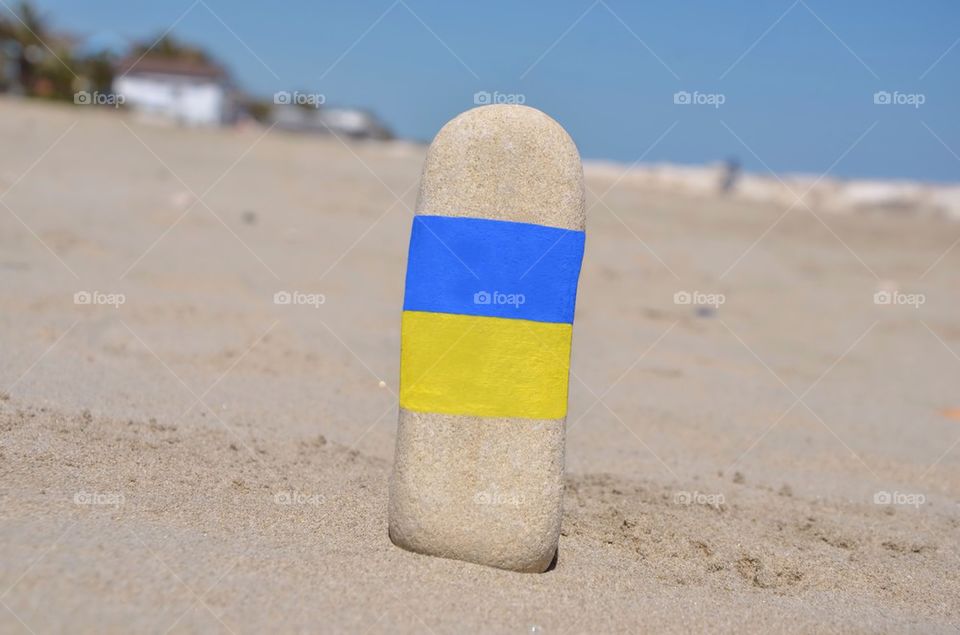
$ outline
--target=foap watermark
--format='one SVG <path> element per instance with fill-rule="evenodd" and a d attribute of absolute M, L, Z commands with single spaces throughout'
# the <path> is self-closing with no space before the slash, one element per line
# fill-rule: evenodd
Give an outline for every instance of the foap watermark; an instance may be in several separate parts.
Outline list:
<path fill-rule="evenodd" d="M 298 291 L 289 291 L 283 290 L 275 293 L 273 299 L 274 305 L 303 305 L 312 306 L 317 309 L 326 302 L 324 294 L 306 293 Z"/>
<path fill-rule="evenodd" d="M 724 294 L 716 293 L 707 293 L 695 290 L 691 291 L 682 290 L 675 293 L 673 299 L 675 304 L 680 305 L 712 306 L 718 309 L 721 305 L 725 304 L 726 299 Z"/>
<path fill-rule="evenodd" d="M 97 91 L 79 91 L 74 93 L 74 103 L 77 105 L 85 105 L 108 106 L 118 108 L 126 103 L 126 99 L 123 94 Z"/>
<path fill-rule="evenodd" d="M 307 494 L 294 489 L 290 491 L 283 491 L 277 492 L 274 496 L 274 502 L 279 505 L 291 506 L 300 505 L 309 505 L 318 506 L 323 505 L 326 501 L 325 495 L 319 494 Z"/>
<path fill-rule="evenodd" d="M 125 294 L 119 293 L 108 293 L 97 291 L 79 291 L 73 294 L 73 302 L 77 305 L 103 305 L 112 306 L 117 309 L 122 305 L 126 303 L 126 298 Z"/>
<path fill-rule="evenodd" d="M 273 100 L 274 104 L 281 105 L 292 105 L 318 108 L 326 103 L 325 95 L 320 93 L 310 93 L 298 91 L 279 91 L 274 93 Z"/>
<path fill-rule="evenodd" d="M 702 105 L 711 106 L 717 109 L 726 102 L 726 96 L 722 93 L 704 93 L 697 91 L 690 92 L 688 91 L 679 91 L 673 94 L 673 103 L 677 105 Z"/>
<path fill-rule="evenodd" d="M 910 294 L 897 291 L 887 290 L 882 290 L 874 293 L 873 300 L 875 305 L 903 305 L 912 306 L 916 309 L 925 304 L 926 300 L 925 294 L 919 293 L 914 293 Z"/>
<path fill-rule="evenodd" d="M 920 493 L 907 493 L 896 491 L 879 491 L 874 494 L 873 499 L 874 504 L 879 505 L 891 505 L 910 506 L 917 508 L 926 502 L 926 498 L 924 494 Z"/>
<path fill-rule="evenodd" d="M 504 293 L 497 291 L 490 292 L 486 291 L 479 291 L 473 294 L 473 303 L 476 305 L 510 305 L 517 309 L 526 302 L 525 295 L 521 293 Z"/>
<path fill-rule="evenodd" d="M 703 505 L 718 508 L 725 503 L 725 496 L 721 493 L 704 493 L 697 491 L 679 491 L 674 494 L 674 503 L 680 505 Z"/>
<path fill-rule="evenodd" d="M 902 105 L 911 106 L 917 109 L 925 103 L 926 99 L 925 94 L 921 93 L 905 93 L 898 91 L 878 91 L 873 94 L 873 103 L 876 105 Z"/>
<path fill-rule="evenodd" d="M 73 500 L 76 505 L 103 506 L 111 506 L 118 507 L 125 503 L 125 497 L 123 493 L 119 492 L 89 492 L 84 490 L 80 490 L 74 494 Z"/>
<path fill-rule="evenodd" d="M 488 92 L 490 91 L 479 91 L 473 94 L 473 101 L 475 105 L 508 104 L 525 104 L 526 100 L 525 95 L 521 93 L 502 93 L 498 91 Z"/>
<path fill-rule="evenodd" d="M 522 493 L 512 492 L 500 492 L 496 486 L 491 486 L 490 489 L 477 492 L 474 497 L 474 503 L 478 505 L 503 506 L 508 506 L 519 507 L 525 503 L 525 497 Z"/>

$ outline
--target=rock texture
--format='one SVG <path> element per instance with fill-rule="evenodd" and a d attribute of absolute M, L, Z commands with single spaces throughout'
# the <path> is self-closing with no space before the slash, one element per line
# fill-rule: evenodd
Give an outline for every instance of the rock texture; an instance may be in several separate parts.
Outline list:
<path fill-rule="evenodd" d="M 564 421 L 478 417 L 412 412 L 401 408 L 394 469 L 390 488 L 389 529 L 392 542 L 412 551 L 527 572 L 546 571 L 557 550 L 562 512 Z M 498 105 L 473 109 L 450 121 L 438 134 L 428 151 L 420 188 L 417 214 L 478 217 L 584 230 L 585 223 L 583 175 L 577 148 L 562 127 L 542 112 L 528 107 Z"/>

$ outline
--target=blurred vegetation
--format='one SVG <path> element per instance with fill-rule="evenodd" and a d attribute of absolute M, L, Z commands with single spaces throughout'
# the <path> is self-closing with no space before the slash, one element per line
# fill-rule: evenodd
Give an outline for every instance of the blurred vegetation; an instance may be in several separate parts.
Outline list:
<path fill-rule="evenodd" d="M 246 112 L 256 121 L 262 123 L 269 123 L 271 113 L 275 105 L 271 100 L 261 99 L 249 97 L 244 100 L 242 104 Z"/>
<path fill-rule="evenodd" d="M 17 93 L 32 97 L 72 101 L 77 91 L 95 91 L 108 92 L 111 87 L 119 60 L 116 54 L 106 51 L 81 54 L 76 52 L 75 41 L 52 31 L 47 20 L 30 1 L 24 0 L 8 11 L 0 13 L 0 91 Z M 130 52 L 134 59 L 145 56 L 184 60 L 197 63 L 213 63 L 209 56 L 203 49 L 180 42 L 166 35 L 158 39 L 134 45 Z"/>
<path fill-rule="evenodd" d="M 177 40 L 168 34 L 166 34 L 157 39 L 152 40 L 148 43 L 141 43 L 134 46 L 130 54 L 135 58 L 146 56 L 182 60 L 202 64 L 213 64 L 213 60 L 202 48 L 186 44 Z"/>
<path fill-rule="evenodd" d="M 107 52 L 84 55 L 75 55 L 73 43 L 70 39 L 52 32 L 45 17 L 41 15 L 31 2 L 23 1 L 9 13 L 0 17 L 0 90 L 16 92 L 29 96 L 72 101 L 76 90 L 108 90 L 112 82 L 115 62 L 113 56 Z"/>
<path fill-rule="evenodd" d="M 131 64 L 147 58 L 173 60 L 217 67 L 217 62 L 201 47 L 185 43 L 167 34 L 135 44 L 122 56 L 110 50 L 91 50 L 79 45 L 76 38 L 53 31 L 46 16 L 29 0 L 21 0 L 16 6 L 0 1 L 0 91 L 46 99 L 74 102 L 81 91 L 110 94 L 115 76 Z M 253 96 L 228 86 L 239 110 L 251 119 L 263 123 L 270 123 L 276 105 L 272 99 Z M 310 111 L 317 110 L 313 104 L 296 104 Z M 389 136 L 389 131 L 378 129 L 374 134 Z"/>

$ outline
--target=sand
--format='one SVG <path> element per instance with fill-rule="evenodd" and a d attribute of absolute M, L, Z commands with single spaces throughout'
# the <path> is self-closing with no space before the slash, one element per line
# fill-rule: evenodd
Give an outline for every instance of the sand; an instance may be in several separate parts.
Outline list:
<path fill-rule="evenodd" d="M 959 249 L 960 224 L 908 215 L 814 215 L 799 206 L 780 219 L 786 208 L 656 192 L 587 171 L 589 241 L 578 302 L 567 440 L 564 515 L 557 566 L 543 575 L 521 574 L 410 553 L 392 545 L 386 531 L 387 487 L 395 439 L 399 328 L 405 249 L 424 150 L 403 144 L 357 145 L 250 130 L 241 133 L 150 128 L 108 112 L 0 99 L 0 160 L 0 632 L 534 632 L 955 632 L 960 625 L 960 406 Z M 892 287 L 926 296 L 920 307 L 873 304 L 874 292 Z M 77 291 L 126 294 L 121 306 L 73 304 Z M 681 292 L 725 295 L 718 310 L 673 303 Z M 298 291 L 299 304 L 273 304 L 277 291 Z"/>

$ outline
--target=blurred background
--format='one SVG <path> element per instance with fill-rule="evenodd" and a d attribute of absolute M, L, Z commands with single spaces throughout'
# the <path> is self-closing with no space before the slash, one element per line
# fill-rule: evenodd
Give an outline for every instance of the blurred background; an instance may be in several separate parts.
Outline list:
<path fill-rule="evenodd" d="M 481 100 L 535 104 L 565 124 L 586 158 L 688 164 L 736 160 L 748 171 L 822 174 L 863 134 L 864 138 L 831 171 L 843 177 L 955 181 L 960 124 L 954 114 L 960 92 L 956 26 L 960 7 L 948 0 L 913 5 L 865 0 L 831 3 L 813 1 L 640 3 L 605 1 L 519 3 L 500 1 L 469 7 L 434 0 L 333 3 L 296 0 L 279 4 L 210 0 L 132 4 L 116 0 L 78 3 L 67 0 L 38 0 L 21 4 L 6 0 L 0 12 L 0 90 L 68 101 L 80 90 L 126 95 L 125 108 L 156 113 L 199 125 L 234 125 L 252 119 L 308 130 L 331 124 L 358 134 L 428 141 L 445 121 Z M 318 117 L 285 113 L 273 101 L 278 94 L 328 112 Z M 215 107 L 202 96 L 204 88 L 217 93 Z"/>

